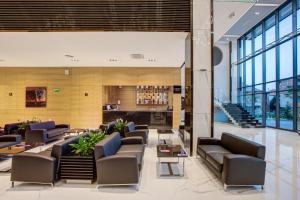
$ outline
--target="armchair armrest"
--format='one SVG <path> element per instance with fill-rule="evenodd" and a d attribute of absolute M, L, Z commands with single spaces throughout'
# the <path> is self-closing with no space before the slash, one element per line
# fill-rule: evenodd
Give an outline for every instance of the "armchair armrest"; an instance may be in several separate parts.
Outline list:
<path fill-rule="evenodd" d="M 199 137 L 197 140 L 197 145 L 220 145 L 220 140 L 215 138 L 203 137 Z"/>
<path fill-rule="evenodd" d="M 225 154 L 223 159 L 223 166 L 222 179 L 225 184 L 230 185 L 264 185 L 265 179 L 266 162 L 264 160 L 251 156 L 236 154 Z"/>
<path fill-rule="evenodd" d="M 60 125 L 55 125 L 55 128 L 66 128 L 70 129 L 70 125 L 66 124 L 58 124 Z"/>
<path fill-rule="evenodd" d="M 132 137 L 122 138 L 121 140 L 122 144 L 144 144 L 143 139 L 142 137 L 136 136 L 137 137 Z"/>
<path fill-rule="evenodd" d="M 25 133 L 25 142 L 28 144 L 33 145 L 41 143 L 45 143 L 47 140 L 47 130 L 45 129 L 39 129 L 37 130 L 27 130 Z"/>
<path fill-rule="evenodd" d="M 128 137 L 142 137 L 143 139 L 144 144 L 147 144 L 148 140 L 148 136 L 146 131 L 140 130 L 134 130 L 136 131 L 126 132 L 125 135 L 126 139 Z"/>
<path fill-rule="evenodd" d="M 135 125 L 135 129 L 137 130 L 144 129 L 148 129 L 148 125 Z"/>
<path fill-rule="evenodd" d="M 21 135 L 2 135 L 4 136 L 0 136 L 0 142 L 16 142 L 20 143 L 22 140 L 22 139 Z"/>
<path fill-rule="evenodd" d="M 97 168 L 97 180 L 98 184 L 137 184 L 139 181 L 139 171 L 137 158 L 136 156 L 124 155 L 112 155 L 114 156 L 110 156 L 97 160 L 96 164 Z M 120 170 L 120 166 L 122 166 L 122 170 Z"/>
<path fill-rule="evenodd" d="M 47 183 L 53 183 L 56 177 L 56 159 L 52 157 L 50 157 L 36 153 L 25 152 L 23 153 L 17 154 L 13 156 L 12 161 L 11 177 L 11 181 L 22 181 L 26 182 Z"/>

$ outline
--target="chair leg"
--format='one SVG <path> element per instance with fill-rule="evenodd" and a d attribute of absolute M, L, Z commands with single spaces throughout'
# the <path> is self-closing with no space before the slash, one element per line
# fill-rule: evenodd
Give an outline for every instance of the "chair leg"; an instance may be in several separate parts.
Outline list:
<path fill-rule="evenodd" d="M 11 187 L 14 188 L 14 181 L 11 182 Z"/>
<path fill-rule="evenodd" d="M 264 185 L 261 185 L 261 190 L 264 190 Z"/>

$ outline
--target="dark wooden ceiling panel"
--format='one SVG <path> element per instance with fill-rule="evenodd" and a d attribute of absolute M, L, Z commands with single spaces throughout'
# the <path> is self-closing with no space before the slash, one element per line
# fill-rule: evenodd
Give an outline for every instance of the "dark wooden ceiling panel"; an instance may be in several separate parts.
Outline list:
<path fill-rule="evenodd" d="M 0 0 L 0 31 L 156 31 L 179 32 L 188 32 L 190 29 L 190 0 Z"/>

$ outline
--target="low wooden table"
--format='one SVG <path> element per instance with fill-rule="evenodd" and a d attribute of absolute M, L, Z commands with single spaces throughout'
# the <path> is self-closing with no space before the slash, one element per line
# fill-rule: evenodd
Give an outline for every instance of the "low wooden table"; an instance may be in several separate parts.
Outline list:
<path fill-rule="evenodd" d="M 26 149 L 26 145 L 24 144 L 19 144 L 14 146 L 3 148 L 0 149 L 0 154 L 5 155 L 14 155 L 25 151 Z"/>

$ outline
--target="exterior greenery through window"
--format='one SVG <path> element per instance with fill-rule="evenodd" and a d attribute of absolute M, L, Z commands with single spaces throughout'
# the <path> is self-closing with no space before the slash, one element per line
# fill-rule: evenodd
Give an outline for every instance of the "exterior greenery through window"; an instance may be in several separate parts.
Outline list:
<path fill-rule="evenodd" d="M 300 35 L 296 32 L 300 31 L 300 0 L 289 0 L 267 17 L 238 40 L 238 68 L 237 72 L 239 77 L 237 90 L 238 102 L 252 114 L 261 122 L 265 125 L 273 127 L 291 130 L 300 130 Z"/>

